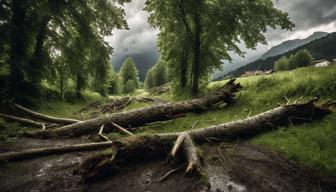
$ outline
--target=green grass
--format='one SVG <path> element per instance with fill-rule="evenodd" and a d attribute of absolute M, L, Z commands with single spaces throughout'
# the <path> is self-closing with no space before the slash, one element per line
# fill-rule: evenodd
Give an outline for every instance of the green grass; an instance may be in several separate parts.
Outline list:
<path fill-rule="evenodd" d="M 278 106 L 278 103 L 286 103 L 286 97 L 292 102 L 298 99 L 305 101 L 315 96 L 320 96 L 322 100 L 332 99 L 336 100 L 336 66 L 329 66 L 331 67 L 316 68 L 311 67 L 298 69 L 293 71 L 287 71 L 265 76 L 242 77 L 236 80 L 245 88 L 237 94 L 237 101 L 234 105 L 228 106 L 221 106 L 198 114 L 190 113 L 185 117 L 163 122 L 154 123 L 137 129 L 135 133 L 139 134 L 162 133 L 189 130 L 194 126 L 195 129 L 223 123 L 239 119 L 243 119 L 250 115 L 254 115 L 271 109 Z M 262 145 L 283 153 L 290 158 L 320 170 L 327 173 L 336 174 L 336 113 L 330 115 L 322 121 L 288 128 L 284 128 L 258 136 L 250 140 L 251 143 Z M 72 103 L 58 102 L 60 101 L 44 102 L 36 111 L 59 117 L 75 117 L 79 110 L 94 101 L 106 102 L 107 98 L 103 98 L 92 92 L 85 93 L 87 99 Z M 14 135 L 18 128 L 18 124 L 11 124 L 0 122 L 0 133 L 10 130 L 9 134 Z M 169 93 L 165 93 L 157 97 L 169 101 L 187 99 L 183 97 L 176 97 Z M 153 103 L 145 103 L 133 102 L 124 110 L 129 110 L 144 107 Z M 133 97 L 149 96 L 147 92 L 141 89 L 132 94 Z M 227 81 L 213 82 L 209 85 L 209 89 L 214 89 L 224 84 Z M 113 133 L 110 135 L 114 138 L 122 136 L 117 133 Z"/>
<path fill-rule="evenodd" d="M 287 72 L 282 72 L 265 76 L 257 76 L 240 78 L 236 80 L 241 83 L 244 88 L 237 96 L 238 100 L 234 105 L 227 107 L 216 109 L 199 114 L 189 114 L 185 117 L 163 123 L 155 124 L 138 129 L 137 133 L 141 134 L 171 132 L 189 130 L 197 121 L 195 128 L 199 128 L 245 118 L 249 115 L 254 115 L 271 109 L 278 106 L 278 103 L 286 103 L 286 96 L 292 103 L 296 100 L 305 101 L 315 96 L 320 96 L 322 100 L 336 99 L 336 66 L 329 66 L 331 67 L 317 68 L 310 67 Z M 290 158 L 325 172 L 336 174 L 336 139 L 336 114 L 332 114 L 322 121 L 288 128 L 289 129 L 281 129 L 261 135 L 252 139 L 251 143 L 263 145 L 285 154 Z M 224 84 L 226 81 L 212 83 L 209 87 L 213 89 Z"/>

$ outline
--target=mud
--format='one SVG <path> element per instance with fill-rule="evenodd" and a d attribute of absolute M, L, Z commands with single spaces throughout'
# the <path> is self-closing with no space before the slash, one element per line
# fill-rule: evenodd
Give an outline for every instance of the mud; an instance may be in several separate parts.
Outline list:
<path fill-rule="evenodd" d="M 28 160 L 20 162 L 10 163 L 0 165 L 0 191 L 22 191 L 33 192 L 56 191 L 96 191 L 100 192 L 151 191 L 175 192 L 184 191 L 239 192 L 294 192 L 298 191 L 317 192 L 323 191 L 330 192 L 336 191 L 336 181 L 334 177 L 323 177 L 312 170 L 290 161 L 278 154 L 257 146 L 253 146 L 246 144 L 240 144 L 236 145 L 227 145 L 205 146 L 202 147 L 203 154 L 207 176 L 201 178 L 186 176 L 183 171 L 178 172 L 170 176 L 162 182 L 154 182 L 168 172 L 176 167 L 166 163 L 165 159 L 152 159 L 137 165 L 132 166 L 120 173 L 111 176 L 97 182 L 87 184 L 82 182 L 81 177 L 76 173 L 79 166 L 90 153 L 74 153 L 61 155 L 57 155 L 35 159 Z M 83 142 L 83 140 L 41 140 L 21 139 L 8 144 L 3 144 L 0 146 L 1 152 L 36 147 L 44 147 L 53 145 L 70 144 Z"/>

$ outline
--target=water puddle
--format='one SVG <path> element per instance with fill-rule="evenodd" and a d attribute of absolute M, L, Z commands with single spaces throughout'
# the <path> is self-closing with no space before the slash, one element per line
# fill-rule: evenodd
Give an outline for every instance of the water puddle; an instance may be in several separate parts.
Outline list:
<path fill-rule="evenodd" d="M 208 166 L 207 168 L 211 187 L 210 190 L 212 192 L 247 192 L 246 187 L 231 180 L 230 178 L 223 169 L 222 167 L 218 166 Z"/>

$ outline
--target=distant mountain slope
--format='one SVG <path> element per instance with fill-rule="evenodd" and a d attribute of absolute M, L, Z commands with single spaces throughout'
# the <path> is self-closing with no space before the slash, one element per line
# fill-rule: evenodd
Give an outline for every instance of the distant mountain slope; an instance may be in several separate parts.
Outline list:
<path fill-rule="evenodd" d="M 302 49 L 308 49 L 314 58 L 315 60 L 328 58 L 332 57 L 336 57 L 336 32 L 334 32 L 322 38 L 313 41 L 305 45 L 299 47 L 293 50 L 287 52 L 278 56 L 270 57 L 264 60 L 260 60 L 255 61 L 237 69 L 237 70 L 230 72 L 224 76 L 231 76 L 236 77 L 242 75 L 245 71 L 258 70 L 268 70 L 273 69 L 274 65 L 274 62 L 283 56 L 288 56 L 292 54 L 294 54 L 298 51 Z"/>
<path fill-rule="evenodd" d="M 328 35 L 328 33 L 324 32 L 315 32 L 315 33 L 308 37 L 309 38 L 302 39 L 298 39 L 286 41 L 282 43 L 279 45 L 273 47 L 260 57 L 260 59 L 266 59 L 269 57 L 271 57 L 279 55 L 294 49 L 298 47 L 306 44 L 317 39 L 319 39 Z"/>

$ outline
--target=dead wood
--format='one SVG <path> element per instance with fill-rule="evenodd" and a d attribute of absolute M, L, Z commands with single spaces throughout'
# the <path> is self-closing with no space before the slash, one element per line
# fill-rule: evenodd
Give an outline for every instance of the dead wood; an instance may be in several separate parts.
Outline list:
<path fill-rule="evenodd" d="M 134 159 L 146 159 L 156 157 L 168 157 L 173 158 L 182 152 L 188 163 L 186 171 L 190 173 L 193 170 L 202 172 L 201 158 L 194 143 L 201 144 L 208 141 L 204 138 L 219 138 L 223 140 L 237 140 L 238 137 L 244 139 L 280 127 L 290 125 L 289 117 L 301 117 L 291 123 L 295 124 L 308 123 L 322 118 L 331 112 L 328 108 L 314 105 L 312 102 L 302 104 L 285 105 L 263 113 L 245 119 L 222 124 L 201 129 L 193 130 L 177 133 L 171 133 L 154 135 L 140 136 L 136 136 L 119 139 L 113 147 L 112 152 L 103 154 L 99 153 L 87 159 L 81 168 L 83 176 L 86 180 L 96 179 L 103 176 L 107 173 L 114 173 L 131 163 L 134 163 Z M 171 142 L 176 140 L 174 146 Z M 171 152 L 169 154 L 169 148 L 172 148 Z"/>
<path fill-rule="evenodd" d="M 123 109 L 133 101 L 133 98 L 131 97 L 122 97 L 120 98 L 115 98 L 111 99 L 111 101 L 107 104 L 102 106 L 102 112 L 105 113 L 112 113 Z"/>
<path fill-rule="evenodd" d="M 70 125 L 66 125 L 56 129 L 52 130 L 38 131 L 26 134 L 35 137 L 70 136 L 78 136 L 95 132 L 100 125 L 105 124 L 105 132 L 109 132 L 114 130 L 113 126 L 111 126 L 111 122 L 112 122 L 126 128 L 135 127 L 143 125 L 154 122 L 167 120 L 179 117 L 185 113 L 205 110 L 207 108 L 217 103 L 222 102 L 230 103 L 234 101 L 234 95 L 241 87 L 239 83 L 235 83 L 235 79 L 231 80 L 225 85 L 220 89 L 206 96 L 201 97 L 201 98 L 188 101 L 164 104 L 152 106 L 134 110 L 121 112 L 102 116 L 95 118 L 83 121 L 78 122 Z"/>
<path fill-rule="evenodd" d="M 43 121 L 58 124 L 71 124 L 79 122 L 80 120 L 64 118 L 59 118 L 46 115 L 39 113 L 36 112 L 26 108 L 20 105 L 16 104 L 14 104 L 14 107 L 18 110 L 23 112 L 27 115 Z"/>
<path fill-rule="evenodd" d="M 155 157 L 159 158 L 163 158 L 169 155 L 173 157 L 178 157 L 179 151 L 183 154 L 187 161 L 188 167 L 185 172 L 190 172 L 193 170 L 202 170 L 201 158 L 198 153 L 195 144 L 201 144 L 208 141 L 204 138 L 215 138 L 223 140 L 234 140 L 247 138 L 276 128 L 290 125 L 289 117 L 299 117 L 290 123 L 296 124 L 307 123 L 321 119 L 331 112 L 324 104 L 318 106 L 311 102 L 302 104 L 284 105 L 269 111 L 241 120 L 226 123 L 201 129 L 196 129 L 183 132 L 159 134 L 155 135 L 135 136 L 126 137 L 118 139 L 112 142 L 108 142 L 74 145 L 70 146 L 35 149 L 18 152 L 2 153 L 0 157 L 3 160 L 22 160 L 29 158 L 37 157 L 59 153 L 87 150 L 94 150 L 102 148 L 111 147 L 109 151 L 102 153 L 98 153 L 86 159 L 81 168 L 83 177 L 88 180 L 96 179 L 106 174 L 114 173 L 123 168 L 142 160 Z M 174 147 L 173 140 L 176 140 Z"/>
<path fill-rule="evenodd" d="M 105 125 L 102 125 L 98 133 L 98 134 L 102 139 L 106 141 L 110 141 L 110 139 L 106 136 L 103 134 L 104 126 Z"/>
<path fill-rule="evenodd" d="M 156 87 L 149 89 L 149 93 L 152 95 L 159 95 L 170 91 L 170 84 L 168 84 L 170 83 L 166 84 Z"/>
<path fill-rule="evenodd" d="M 12 161 L 16 161 L 29 159 L 39 157 L 50 155 L 69 153 L 73 152 L 84 151 L 88 151 L 92 150 L 101 149 L 113 146 L 113 142 L 111 141 L 107 141 L 109 142 L 103 142 L 93 143 L 83 144 L 69 145 L 56 147 L 52 147 L 33 149 L 16 152 L 0 153 L 0 160 L 1 162 Z"/>
<path fill-rule="evenodd" d="M 3 114 L 0 113 L 0 117 L 5 119 L 18 122 L 22 124 L 38 127 L 42 128 L 44 131 L 45 127 L 45 124 L 40 122 L 37 122 L 32 120 L 19 117 Z"/>

